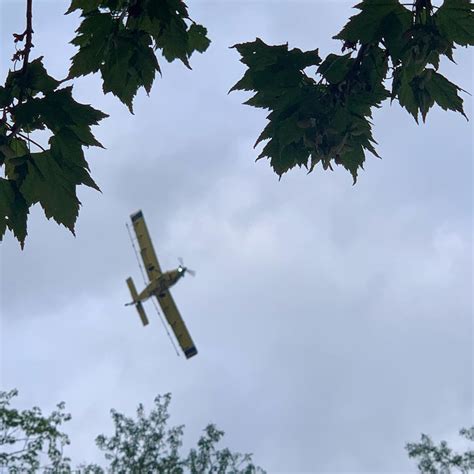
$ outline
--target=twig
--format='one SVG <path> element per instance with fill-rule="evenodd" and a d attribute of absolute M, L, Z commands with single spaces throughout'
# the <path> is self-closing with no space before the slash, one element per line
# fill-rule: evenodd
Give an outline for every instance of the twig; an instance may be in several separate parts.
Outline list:
<path fill-rule="evenodd" d="M 25 33 L 26 33 L 26 38 L 25 47 L 23 51 L 24 55 L 23 56 L 23 63 L 22 72 L 24 73 L 26 70 L 28 62 L 30 51 L 33 46 L 32 41 L 32 36 L 33 32 L 32 25 L 32 0 L 27 0 L 27 8 L 26 15 L 27 25 Z"/>

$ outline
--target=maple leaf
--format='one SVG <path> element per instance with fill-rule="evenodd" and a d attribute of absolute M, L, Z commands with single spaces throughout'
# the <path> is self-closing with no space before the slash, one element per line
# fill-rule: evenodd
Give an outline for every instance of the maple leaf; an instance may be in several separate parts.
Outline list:
<path fill-rule="evenodd" d="M 420 113 L 424 122 L 428 112 L 432 106 L 436 103 L 445 110 L 450 110 L 459 112 L 467 118 L 463 109 L 463 101 L 458 93 L 462 89 L 431 68 L 425 68 L 423 72 L 413 77 L 401 69 L 395 72 L 394 81 L 394 90 L 392 97 L 396 96 L 401 106 L 405 108 L 415 119 L 418 123 L 418 116 Z"/>
<path fill-rule="evenodd" d="M 39 92 L 48 92 L 53 90 L 58 87 L 59 83 L 60 82 L 49 76 L 42 62 L 43 57 L 42 56 L 29 63 L 25 71 L 21 70 L 17 71 L 9 71 L 5 84 L 5 88 L 9 93 L 10 97 L 19 98 L 28 90 L 28 95 L 33 95 Z"/>
<path fill-rule="evenodd" d="M 41 123 L 55 133 L 65 127 L 73 131 L 81 144 L 88 146 L 102 146 L 94 137 L 90 130 L 91 125 L 97 125 L 102 119 L 107 117 L 107 114 L 97 110 L 88 105 L 80 104 L 75 101 L 72 96 L 72 86 L 45 93 L 42 98 L 29 98 L 22 103 L 11 108 L 11 113 L 17 126 L 26 129 L 30 129 L 36 126 L 37 123 Z"/>
<path fill-rule="evenodd" d="M 103 89 L 104 93 L 111 92 L 127 105 L 130 111 L 133 113 L 133 99 L 137 91 L 140 87 L 144 87 L 147 93 L 149 93 L 155 77 L 155 71 L 160 71 L 158 63 L 151 46 L 151 40 L 149 36 L 141 32 L 129 32 L 122 29 L 114 38 L 109 49 L 103 65 L 101 65 L 101 71 L 103 79 Z"/>
<path fill-rule="evenodd" d="M 398 0 L 365 0 L 354 7 L 361 10 L 359 14 L 352 16 L 349 21 L 339 33 L 333 38 L 343 40 L 347 42 L 355 44 L 359 42 L 365 44 L 376 42 L 386 36 L 393 40 L 402 35 L 398 32 L 407 29 L 411 22 L 411 15 L 410 11 L 401 5 Z"/>
<path fill-rule="evenodd" d="M 407 34 L 412 24 L 413 14 L 403 6 L 399 5 L 392 10 L 389 14 L 384 17 L 381 28 L 382 38 L 388 53 L 392 59 L 395 64 L 400 59 L 408 40 Z"/>
<path fill-rule="evenodd" d="M 99 191 L 101 190 L 89 174 L 89 168 L 84 156 L 82 146 L 78 141 L 76 135 L 70 130 L 66 129 L 62 129 L 54 136 L 49 139 L 51 155 L 55 158 L 56 162 L 66 169 L 69 176 L 70 181 L 77 185 L 84 184 Z"/>
<path fill-rule="evenodd" d="M 463 46 L 474 45 L 474 5 L 468 0 L 445 0 L 434 16 L 436 24 L 441 32 L 448 40 Z"/>
<path fill-rule="evenodd" d="M 207 30 L 204 26 L 196 24 L 192 24 L 189 29 L 188 34 L 188 52 L 189 56 L 195 51 L 202 53 L 206 51 L 210 44 L 210 40 L 207 36 Z"/>
<path fill-rule="evenodd" d="M 97 10 L 90 11 L 86 10 L 85 18 L 77 30 L 78 35 L 70 43 L 79 46 L 79 50 L 71 59 L 71 65 L 68 76 L 69 78 L 84 76 L 98 71 L 106 59 L 113 31 L 119 27 L 118 22 L 114 20 L 110 14 L 102 13 Z"/>
<path fill-rule="evenodd" d="M 459 96 L 458 92 L 462 90 L 462 89 L 437 72 L 428 69 L 431 73 L 428 80 L 425 82 L 424 87 L 434 100 L 442 109 L 455 111 L 461 113 L 467 120 L 467 117 L 463 109 L 463 99 Z"/>
<path fill-rule="evenodd" d="M 2 240 L 7 228 L 11 230 L 23 248 L 25 239 L 27 234 L 27 224 L 28 206 L 18 189 L 15 182 L 4 178 L 0 178 L 0 240 Z"/>
<path fill-rule="evenodd" d="M 336 84 L 342 81 L 346 77 L 354 63 L 355 59 L 351 58 L 351 52 L 342 56 L 334 54 L 329 54 L 323 62 L 318 69 L 318 73 L 322 75 L 329 83 Z"/>
<path fill-rule="evenodd" d="M 13 98 L 9 89 L 2 86 L 0 86 L 0 108 L 4 108 L 8 106 L 12 103 Z"/>
<path fill-rule="evenodd" d="M 49 151 L 38 153 L 31 153 L 27 164 L 28 170 L 27 174 L 20 187 L 20 192 L 29 206 L 39 202 L 44 210 L 45 214 L 48 219 L 53 217 L 56 222 L 65 225 L 74 235 L 74 225 L 78 214 L 80 202 L 77 197 L 75 191 L 75 184 L 65 169 L 58 164 Z"/>
<path fill-rule="evenodd" d="M 71 4 L 69 8 L 66 13 L 67 14 L 71 13 L 76 10 L 81 9 L 86 14 L 90 12 L 99 8 L 103 2 L 101 1 L 103 0 L 72 0 Z"/>

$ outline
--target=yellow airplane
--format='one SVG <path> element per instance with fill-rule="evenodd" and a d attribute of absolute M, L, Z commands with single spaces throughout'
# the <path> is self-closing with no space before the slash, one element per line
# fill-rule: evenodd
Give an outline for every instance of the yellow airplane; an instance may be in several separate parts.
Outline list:
<path fill-rule="evenodd" d="M 157 259 L 143 215 L 142 211 L 138 211 L 130 216 L 138 242 L 143 263 L 148 276 L 149 282 L 145 289 L 138 294 L 131 276 L 126 280 L 133 301 L 126 305 L 135 305 L 144 326 L 148 325 L 148 319 L 143 307 L 142 302 L 153 296 L 156 297 L 167 321 L 171 327 L 181 348 L 188 359 L 197 354 L 197 350 L 182 318 L 170 293 L 169 288 L 187 273 L 194 275 L 193 271 L 188 269 L 181 264 L 177 269 L 166 272 L 162 272 Z"/>

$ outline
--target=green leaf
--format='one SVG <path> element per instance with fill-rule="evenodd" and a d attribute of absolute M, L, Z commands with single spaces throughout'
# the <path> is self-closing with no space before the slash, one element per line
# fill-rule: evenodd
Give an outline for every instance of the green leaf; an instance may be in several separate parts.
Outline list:
<path fill-rule="evenodd" d="M 278 139 L 280 147 L 283 148 L 291 144 L 300 142 L 303 138 L 305 131 L 298 125 L 297 116 L 290 116 L 274 125 L 274 134 L 278 135 Z"/>
<path fill-rule="evenodd" d="M 448 80 L 443 76 L 431 69 L 431 73 L 430 78 L 426 82 L 424 86 L 433 99 L 442 109 L 456 111 L 460 113 L 467 118 L 463 109 L 463 100 L 457 93 L 462 89 Z"/>
<path fill-rule="evenodd" d="M 53 155 L 63 157 L 64 160 L 74 165 L 89 169 L 87 162 L 85 159 L 81 143 L 73 131 L 68 128 L 64 128 L 49 139 L 50 148 Z"/>
<path fill-rule="evenodd" d="M 75 184 L 67 170 L 61 167 L 52 156 L 49 151 L 38 153 L 33 153 L 28 163 L 28 173 L 19 189 L 29 206 L 39 202 L 44 210 L 45 214 L 48 219 L 53 217 L 56 222 L 65 226 L 74 234 L 74 227 L 78 214 L 80 203 L 76 196 L 75 189 Z"/>
<path fill-rule="evenodd" d="M 62 167 L 67 169 L 70 177 L 70 181 L 76 185 L 86 185 L 100 191 L 100 189 L 90 175 L 88 171 L 89 169 L 84 157 L 82 147 L 75 134 L 68 129 L 64 129 L 55 136 L 50 138 L 49 142 L 51 146 L 51 154 Z"/>
<path fill-rule="evenodd" d="M 39 92 L 45 93 L 54 90 L 59 84 L 59 82 L 50 76 L 48 74 L 42 63 L 42 56 L 28 63 L 26 70 L 10 71 L 5 82 L 5 88 L 8 90 L 11 97 L 19 98 L 26 95 L 33 95 Z"/>
<path fill-rule="evenodd" d="M 277 139 L 273 139 L 265 146 L 259 158 L 267 155 L 270 159 L 270 163 L 275 173 L 281 178 L 282 175 L 291 169 L 297 166 L 302 167 L 307 167 L 307 165 L 309 154 L 305 148 L 298 144 L 292 143 L 286 146 L 282 146 Z"/>
<path fill-rule="evenodd" d="M 410 76 L 406 74 L 404 70 L 395 71 L 393 87 L 392 98 L 397 97 L 401 106 L 405 108 L 415 119 L 418 123 L 418 114 L 421 113 L 424 122 L 430 108 L 436 103 L 445 110 L 451 110 L 459 112 L 467 118 L 463 109 L 463 99 L 457 94 L 461 89 L 431 68 L 427 68 L 421 73 L 410 80 Z"/>
<path fill-rule="evenodd" d="M 48 74 L 42 63 L 42 56 L 29 63 L 26 69 L 25 79 L 25 83 L 26 87 L 35 91 L 46 93 L 51 91 L 55 89 L 59 86 L 59 82 L 50 76 Z"/>
<path fill-rule="evenodd" d="M 10 105 L 13 99 L 11 95 L 10 90 L 2 86 L 0 86 L 0 108 L 2 108 L 6 107 Z"/>
<path fill-rule="evenodd" d="M 327 81 L 332 84 L 336 84 L 344 80 L 355 60 L 350 57 L 352 53 L 349 53 L 341 56 L 334 54 L 329 54 L 327 57 L 319 67 L 318 69 L 318 73 L 324 76 Z"/>
<path fill-rule="evenodd" d="M 402 68 L 410 81 L 422 73 L 428 64 L 432 64 L 437 69 L 439 65 L 441 55 L 446 55 L 450 60 L 454 62 L 453 55 L 454 44 L 443 36 L 433 21 L 423 24 L 416 24 L 410 31 L 409 37 L 399 56 L 400 61 L 396 65 L 397 68 Z"/>
<path fill-rule="evenodd" d="M 27 221 L 28 207 L 22 196 L 19 192 L 15 182 L 0 177 L 0 240 L 2 240 L 7 227 L 13 232 L 23 248 L 25 239 L 27 234 Z"/>
<path fill-rule="evenodd" d="M 133 112 L 132 103 L 138 89 L 143 86 L 149 94 L 155 75 L 155 71 L 160 71 L 156 57 L 151 46 L 151 39 L 148 34 L 138 31 L 129 31 L 124 28 L 108 14 L 102 13 L 95 13 L 86 17 L 78 30 L 81 34 L 73 41 L 80 46 L 80 51 L 72 58 L 73 62 L 70 71 L 70 75 L 75 77 L 95 72 L 100 69 L 103 80 L 103 93 L 111 92 L 116 96 Z"/>
<path fill-rule="evenodd" d="M 359 168 L 363 169 L 363 165 L 365 158 L 364 152 L 362 146 L 358 146 L 352 149 L 349 149 L 343 154 L 339 157 L 338 162 L 344 166 L 351 174 L 353 178 L 353 184 L 356 184 L 358 175 L 358 170 Z"/>
<path fill-rule="evenodd" d="M 133 113 L 133 99 L 139 87 L 144 87 L 149 94 L 155 75 L 155 71 L 159 71 L 159 67 L 157 61 L 150 44 L 151 40 L 148 36 L 140 32 L 131 33 L 123 31 L 115 37 L 106 60 L 101 68 L 103 80 L 103 87 L 104 93 L 111 92 L 119 98 Z"/>
<path fill-rule="evenodd" d="M 178 17 L 176 18 L 172 18 L 169 22 L 163 29 L 161 33 L 158 37 L 155 37 L 157 47 L 161 49 L 164 57 L 169 63 L 177 59 L 181 60 L 189 69 L 191 68 L 188 59 L 189 55 L 188 50 L 188 41 L 187 26 L 183 19 Z"/>
<path fill-rule="evenodd" d="M 339 33 L 333 38 L 343 40 L 347 42 L 355 44 L 359 42 L 362 44 L 366 44 L 379 41 L 386 33 L 384 30 L 388 16 L 392 16 L 392 23 L 391 28 L 393 31 L 393 14 L 398 18 L 400 27 L 403 29 L 408 25 L 407 20 L 411 13 L 397 1 L 399 0 L 365 0 L 354 7 L 360 9 L 360 13 L 351 17 L 349 21 Z M 397 29 L 394 36 L 399 36 Z M 394 35 L 392 30 L 390 36 Z"/>
<path fill-rule="evenodd" d="M 249 67 L 253 72 L 262 71 L 267 71 L 279 68 L 292 69 L 297 71 L 301 71 L 308 67 L 321 64 L 321 59 L 318 53 L 318 49 L 304 52 L 298 48 L 288 49 L 288 44 L 278 45 L 268 45 L 258 37 L 255 41 L 251 42 L 236 44 L 232 46 L 241 54 L 241 62 Z M 271 69 L 270 66 L 276 66 Z"/>
<path fill-rule="evenodd" d="M 360 103 L 369 106 L 361 115 L 370 115 L 369 108 L 374 105 L 379 106 L 382 101 L 389 97 L 389 92 L 384 88 L 384 83 L 388 70 L 388 61 L 384 50 L 377 46 L 369 46 L 361 60 L 359 68 L 355 76 L 355 90 L 357 98 Z"/>
<path fill-rule="evenodd" d="M 117 29 L 119 25 L 110 14 L 102 13 L 97 11 L 87 15 L 77 30 L 78 35 L 70 43 L 80 47 L 79 51 L 71 59 L 72 63 L 70 68 L 68 78 L 78 77 L 92 73 L 97 72 L 107 59 L 109 52 L 110 44 L 113 32 Z"/>
<path fill-rule="evenodd" d="M 87 104 L 83 104 L 76 102 L 72 96 L 72 86 L 55 91 L 54 93 L 45 95 L 45 101 L 50 106 L 56 110 L 64 112 L 74 126 L 82 128 L 90 133 L 90 127 L 93 125 L 98 125 L 101 120 L 108 117 L 108 115 L 97 109 Z M 103 146 L 93 138 L 86 144 L 88 145 Z M 67 125 L 67 123 L 63 124 L 59 123 L 51 130 L 58 130 L 63 127 L 60 125 Z"/>
<path fill-rule="evenodd" d="M 202 53 L 206 51 L 210 44 L 210 40 L 207 36 L 207 30 L 204 26 L 196 24 L 192 24 L 188 31 L 188 47 L 187 49 L 189 56 L 195 51 Z"/>
<path fill-rule="evenodd" d="M 418 123 L 418 115 L 419 107 L 415 93 L 413 87 L 409 78 L 403 69 L 397 69 L 394 74 L 392 96 L 392 100 L 396 97 L 398 100 L 400 105 L 406 109 L 415 119 Z"/>
<path fill-rule="evenodd" d="M 77 103 L 72 96 L 72 86 L 65 88 L 43 94 L 45 96 L 41 98 L 29 98 L 24 102 L 11 109 L 16 125 L 24 129 L 31 129 L 37 127 L 38 123 L 46 125 L 54 134 L 65 127 L 67 127 L 75 132 L 77 136 L 84 145 L 102 146 L 94 137 L 90 130 L 91 125 L 97 125 L 101 119 L 108 117 L 106 114 L 88 105 Z"/>
<path fill-rule="evenodd" d="M 440 31 L 448 40 L 463 46 L 474 45 L 474 6 L 470 0 L 445 0 L 434 16 L 437 25 Z"/>
<path fill-rule="evenodd" d="M 67 162 L 62 165 L 71 182 L 76 185 L 84 185 L 94 189 L 101 192 L 100 188 L 90 175 L 88 171 L 84 168 Z"/>
<path fill-rule="evenodd" d="M 383 40 L 384 40 L 386 48 L 392 59 L 395 62 L 400 59 L 407 43 L 407 33 L 412 24 L 413 15 L 409 10 L 404 7 L 400 6 L 390 12 L 383 20 L 381 28 Z"/>
<path fill-rule="evenodd" d="M 0 148 L 0 153 L 3 157 L 5 168 L 5 176 L 10 180 L 20 183 L 24 177 L 26 170 L 26 163 L 29 152 L 26 142 L 20 138 L 9 137 Z"/>
<path fill-rule="evenodd" d="M 78 9 L 82 9 L 84 13 L 88 13 L 96 9 L 100 6 L 103 1 L 104 0 L 72 0 L 71 4 L 69 8 L 65 14 L 69 14 Z"/>

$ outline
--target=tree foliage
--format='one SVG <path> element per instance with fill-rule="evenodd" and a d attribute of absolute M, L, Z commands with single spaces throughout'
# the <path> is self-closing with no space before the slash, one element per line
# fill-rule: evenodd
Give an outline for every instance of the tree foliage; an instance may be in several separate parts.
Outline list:
<path fill-rule="evenodd" d="M 255 92 L 245 104 L 269 110 L 268 123 L 255 144 L 268 140 L 258 158 L 268 158 L 273 169 L 279 176 L 296 166 L 308 168 L 310 173 L 319 162 L 326 169 L 333 169 L 331 164 L 341 165 L 351 173 L 355 184 L 359 168 L 363 168 L 366 150 L 377 156 L 371 121 L 374 108 L 378 108 L 387 99 L 398 101 L 416 120 L 421 116 L 424 121 L 429 110 L 435 103 L 444 109 L 464 113 L 460 89 L 438 72 L 441 57 L 445 56 L 452 61 L 454 47 L 472 45 L 474 41 L 474 23 L 473 6 L 469 0 L 445 0 L 439 9 L 434 8 L 430 0 L 415 0 L 411 9 L 397 0 L 365 0 L 355 6 L 359 10 L 334 38 L 343 41 L 342 54 L 330 54 L 322 61 L 317 50 L 304 52 L 298 49 L 288 49 L 288 45 L 270 46 L 258 38 L 253 42 L 234 45 L 247 69 L 243 77 L 231 90 L 242 90 Z M 313 66 L 317 67 L 314 77 L 306 70 Z"/>
<path fill-rule="evenodd" d="M 312 171 L 319 162 L 325 170 L 340 164 L 350 172 L 355 183 L 368 151 L 377 156 L 372 129 L 372 113 L 387 100 L 396 101 L 418 121 L 420 116 L 424 122 L 430 109 L 436 104 L 442 108 L 464 114 L 460 87 L 451 82 L 439 72 L 441 58 L 445 57 L 452 61 L 455 46 L 472 46 L 474 39 L 474 21 L 473 6 L 469 0 L 444 0 L 439 9 L 433 6 L 431 0 L 414 0 L 408 5 L 398 0 L 364 0 L 356 6 L 360 13 L 353 16 L 334 38 L 342 42 L 342 54 L 332 53 L 321 59 L 318 49 L 303 51 L 283 45 L 267 45 L 262 39 L 234 45 L 247 69 L 243 77 L 231 88 L 255 93 L 245 104 L 269 110 L 268 123 L 255 143 L 267 142 L 257 159 L 268 158 L 274 171 L 280 176 L 298 165 Z M 5 178 L 0 178 L 0 238 L 10 229 L 23 247 L 27 232 L 27 218 L 30 207 L 39 202 L 46 215 L 73 232 L 80 205 L 76 192 L 78 186 L 83 185 L 98 189 L 90 175 L 83 149 L 93 146 L 103 146 L 92 136 L 91 127 L 107 117 L 105 113 L 75 101 L 72 95 L 73 86 L 63 84 L 92 73 L 101 74 L 103 93 L 112 93 L 133 112 L 133 101 L 139 88 L 150 93 L 157 72 L 161 74 L 157 53 L 169 62 L 179 60 L 189 69 L 191 54 L 204 51 L 210 46 L 206 28 L 190 18 L 186 4 L 180 0 L 73 0 L 66 14 L 80 12 L 81 22 L 71 43 L 78 48 L 65 79 L 57 80 L 47 73 L 41 57 L 30 61 L 32 42 L 32 0 L 27 0 L 27 24 L 24 33 L 14 35 L 14 43 L 25 43 L 13 56 L 14 66 L 0 90 L 0 166 L 4 167 Z"/>
<path fill-rule="evenodd" d="M 78 46 L 79 50 L 73 58 L 68 78 L 73 78 L 100 71 L 102 77 L 104 93 L 111 92 L 132 110 L 133 99 L 138 89 L 142 87 L 149 93 L 157 72 L 161 72 L 155 51 L 159 49 L 165 59 L 171 62 L 178 59 L 191 69 L 189 60 L 194 51 L 204 52 L 210 44 L 206 29 L 190 19 L 185 3 L 180 0 L 169 0 L 157 2 L 153 0 L 73 0 L 67 14 L 79 9 L 84 20 L 76 31 L 78 35 L 72 40 L 72 44 Z"/>
<path fill-rule="evenodd" d="M 80 472 L 86 474 L 103 474 L 110 472 L 119 474 L 132 473 L 149 473 L 154 472 L 174 474 L 250 474 L 265 473 L 262 469 L 254 465 L 250 454 L 234 453 L 227 448 L 220 449 L 218 445 L 225 434 L 209 423 L 198 441 L 197 446 L 184 456 L 180 453 L 184 426 L 168 427 L 169 415 L 170 394 L 155 397 L 153 409 L 147 414 L 142 403 L 138 406 L 135 419 L 112 409 L 111 413 L 115 432 L 110 436 L 101 435 L 96 438 L 97 447 L 103 452 L 106 462 L 105 467 L 94 464 L 83 464 L 73 471 L 70 459 L 63 456 L 63 447 L 69 444 L 68 436 L 59 430 L 60 425 L 70 419 L 70 415 L 64 412 L 64 403 L 59 404 L 57 410 L 47 417 L 42 416 L 40 408 L 20 411 L 10 407 L 11 399 L 17 395 L 17 390 L 6 392 L 0 392 L 0 469 L 5 468 L 11 473 L 37 472 L 40 468 L 45 473 L 57 473 Z"/>
<path fill-rule="evenodd" d="M 24 33 L 14 35 L 15 43 L 24 43 L 24 47 L 16 52 L 13 58 L 14 68 L 8 74 L 4 86 L 0 86 L 0 166 L 4 167 L 5 178 L 0 178 L 0 239 L 8 229 L 12 231 L 23 247 L 27 232 L 27 217 L 31 206 L 39 202 L 48 219 L 52 217 L 56 222 L 65 226 L 73 233 L 80 205 L 76 192 L 77 186 L 84 185 L 100 190 L 89 174 L 89 168 L 83 149 L 93 146 L 102 146 L 91 133 L 91 127 L 107 117 L 105 113 L 75 101 L 72 94 L 73 86 L 63 84 L 81 76 L 99 72 L 102 78 L 104 93 L 111 92 L 133 112 L 133 98 L 142 86 L 149 94 L 157 72 L 161 72 L 157 57 L 158 52 L 169 62 L 179 59 L 189 68 L 192 53 L 205 51 L 210 44 L 206 29 L 190 19 L 185 3 L 181 0 L 73 0 L 66 14 L 80 10 L 82 21 L 72 42 L 79 49 L 72 59 L 68 75 L 63 81 L 51 77 L 44 66 L 42 56 L 30 61 L 33 29 L 32 16 L 32 0 L 27 0 L 27 24 Z M 38 131 L 48 132 L 40 135 L 42 144 L 35 139 Z"/>
<path fill-rule="evenodd" d="M 11 400 L 18 395 L 17 389 L 7 392 L 0 392 L 0 470 L 7 469 L 9 473 L 30 473 L 37 472 L 40 468 L 46 473 L 69 471 L 69 459 L 63 456 L 63 448 L 69 444 L 68 436 L 60 430 L 61 425 L 70 419 L 70 415 L 64 412 L 64 403 L 57 404 L 57 409 L 48 416 L 44 416 L 38 407 L 21 411 L 11 407 Z M 47 458 L 49 463 L 42 463 Z"/>
<path fill-rule="evenodd" d="M 169 417 L 168 410 L 170 399 L 169 395 L 155 397 L 155 405 L 148 416 L 141 403 L 136 410 L 136 419 L 124 415 L 112 409 L 111 414 L 115 431 L 113 435 L 109 437 L 101 435 L 96 438 L 96 444 L 103 453 L 113 472 L 131 472 L 135 470 L 142 472 L 171 472 L 170 469 L 174 467 L 180 467 L 182 463 L 178 452 L 181 445 L 181 438 L 183 434 L 183 426 L 167 428 L 166 424 Z"/>
<path fill-rule="evenodd" d="M 459 471 L 463 474 L 467 474 L 474 471 L 474 450 L 469 450 L 463 453 L 456 453 L 449 447 L 446 441 L 441 441 L 439 445 L 435 445 L 430 437 L 422 433 L 420 442 L 416 443 L 408 443 L 406 447 L 409 457 L 418 460 L 417 467 L 422 474 L 448 474 Z M 474 441 L 474 426 L 468 429 L 464 428 L 460 430 L 459 434 L 466 439 L 472 442 Z"/>
<path fill-rule="evenodd" d="M 181 457 L 179 451 L 181 446 L 184 426 L 167 427 L 169 416 L 168 410 L 171 398 L 170 394 L 155 397 L 153 410 L 147 415 L 142 404 L 138 406 L 135 419 L 124 415 L 115 410 L 111 411 L 115 431 L 112 436 L 99 435 L 95 441 L 109 463 L 109 470 L 116 473 L 139 472 L 155 472 L 175 474 L 185 473 L 196 474 L 207 473 L 212 474 L 217 473 L 248 474 L 265 473 L 262 469 L 255 466 L 252 462 L 252 456 L 248 454 L 232 453 L 228 448 L 218 449 L 217 445 L 223 437 L 224 433 L 211 424 L 206 427 L 195 448 L 192 448 L 187 456 Z M 96 465 L 83 466 L 87 472 L 100 474 L 106 471 Z"/>

